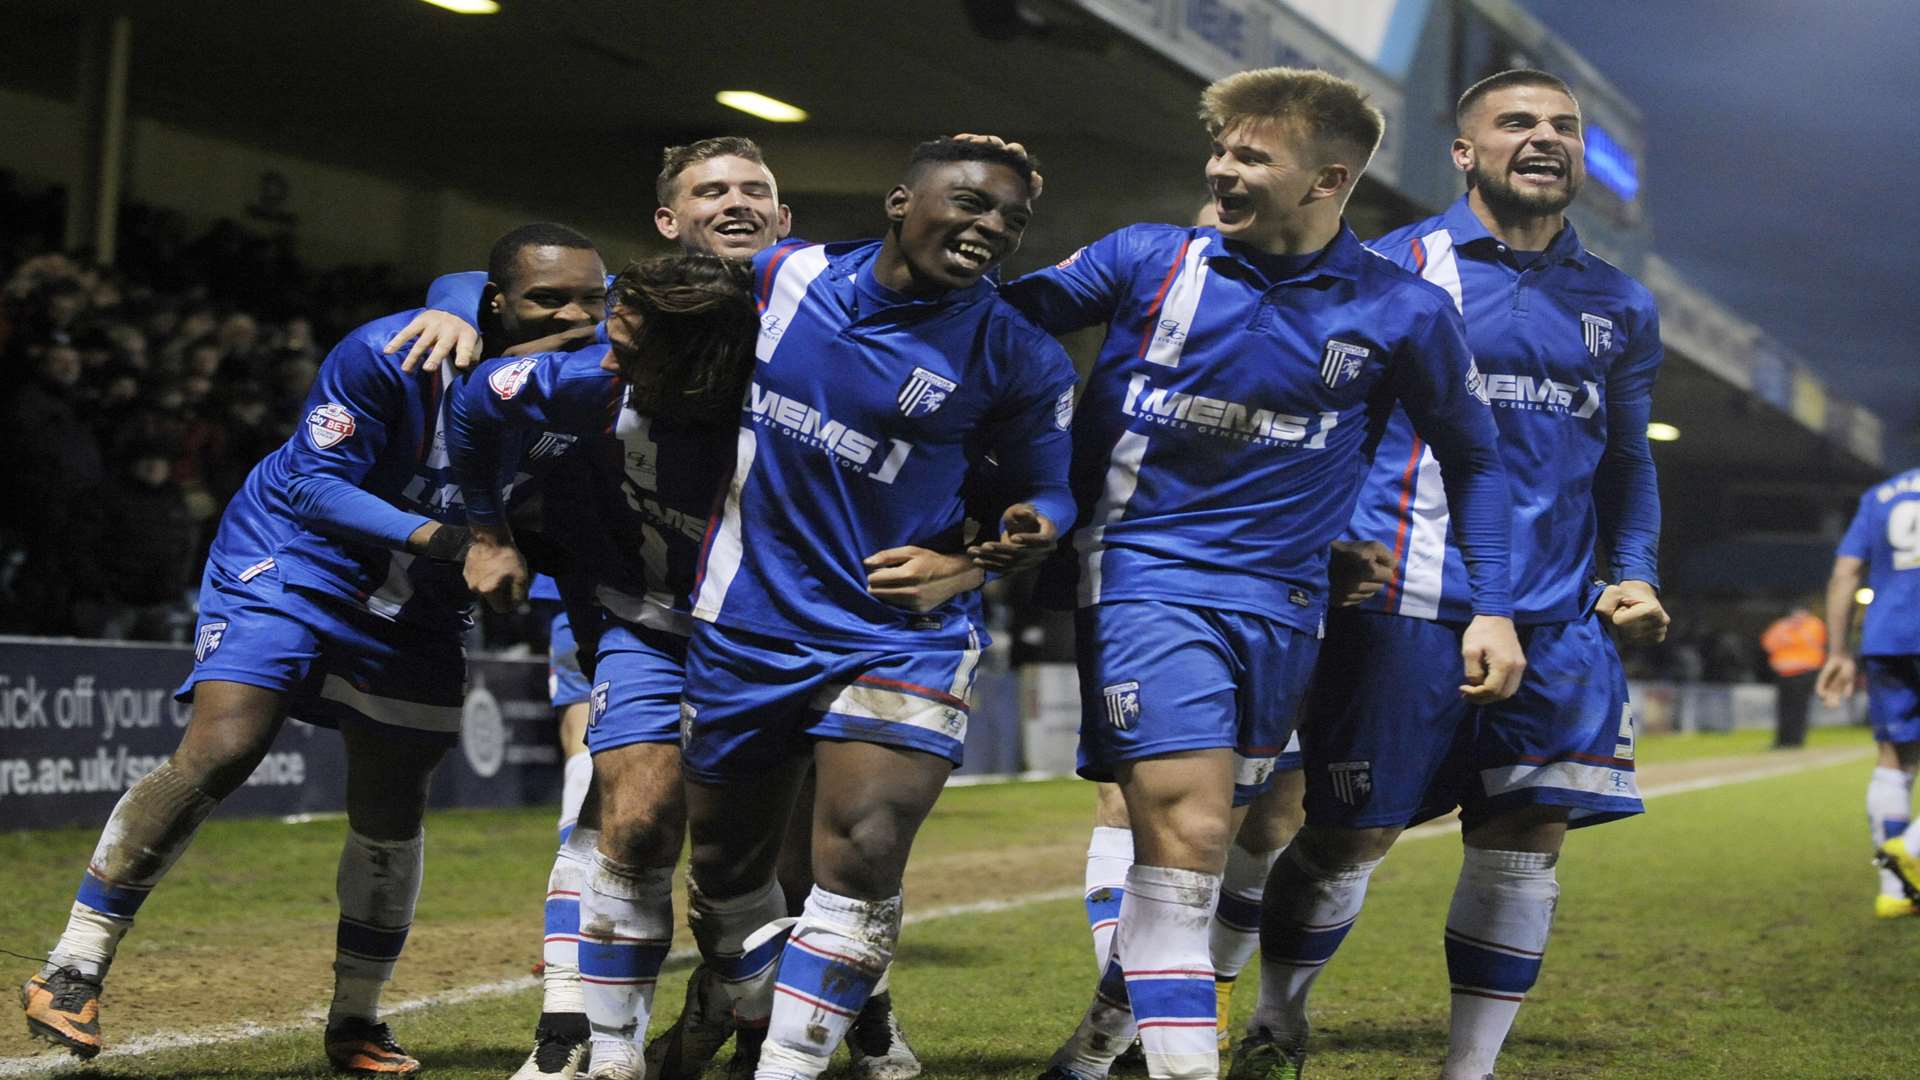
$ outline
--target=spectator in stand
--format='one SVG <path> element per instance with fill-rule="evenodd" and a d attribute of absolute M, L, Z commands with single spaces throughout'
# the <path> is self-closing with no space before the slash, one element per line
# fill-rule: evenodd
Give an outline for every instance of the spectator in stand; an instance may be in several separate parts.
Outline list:
<path fill-rule="evenodd" d="M 1778 687 L 1774 749 L 1793 749 L 1804 745 L 1814 684 L 1826 657 L 1827 635 L 1825 623 L 1802 603 L 1768 626 L 1760 640 Z"/>
<path fill-rule="evenodd" d="M 194 575 L 200 527 L 179 484 L 172 479 L 172 449 L 156 441 L 129 446 L 122 468 L 77 509 L 73 541 L 84 568 L 77 587 L 85 594 L 76 604 L 76 627 L 85 636 L 122 639 L 184 641 L 193 616 L 188 594 Z"/>
<path fill-rule="evenodd" d="M 16 625 L 12 617 L 4 620 L 8 628 L 48 633 L 70 633 L 71 589 L 75 578 L 69 534 L 75 508 L 104 477 L 102 453 L 91 428 L 74 407 L 82 368 L 79 354 L 71 345 L 44 340 L 26 349 L 33 376 L 6 404 L 0 426 L 0 445 L 15 481 L 13 498 L 5 501 L 0 518 L 22 565 L 10 607 L 48 620 L 45 625 Z"/>

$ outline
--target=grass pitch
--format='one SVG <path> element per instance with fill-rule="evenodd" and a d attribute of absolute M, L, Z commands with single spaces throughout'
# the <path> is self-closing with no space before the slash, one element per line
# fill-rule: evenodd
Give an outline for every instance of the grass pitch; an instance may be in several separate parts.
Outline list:
<path fill-rule="evenodd" d="M 1655 797 L 1646 817 L 1574 833 L 1561 864 L 1562 898 L 1545 968 L 1502 1058 L 1502 1078 L 1745 1077 L 1889 1078 L 1914 1075 L 1906 1042 L 1920 1015 L 1913 1003 L 1920 920 L 1874 921 L 1863 812 L 1867 736 L 1856 729 L 1817 732 L 1810 755 L 1763 755 L 1765 733 L 1647 738 L 1640 748 L 1644 787 L 1744 781 Z M 331 885 L 342 824 L 215 821 L 143 911 L 103 1000 L 109 1053 L 84 1070 L 32 1053 L 16 1018 L 0 1031 L 0 1076 L 48 1072 L 109 1077 L 321 1077 L 327 1073 L 311 1011 L 325 1008 L 334 911 Z M 1084 783 L 1058 782 L 956 788 L 945 795 L 918 843 L 907 889 L 909 914 L 948 910 L 906 929 L 893 979 L 903 1018 L 931 1080 L 1032 1077 L 1082 1009 L 1096 973 L 1077 893 L 1092 798 Z M 550 811 L 436 813 L 428 825 L 428 873 L 415 930 L 389 1002 L 470 991 L 473 999 L 416 1009 L 394 1018 L 396 1032 L 437 1078 L 504 1078 L 525 1057 L 539 996 L 524 972 L 537 954 L 539 901 L 552 844 Z M 1404 841 L 1376 875 L 1365 914 L 1316 988 L 1313 1076 L 1432 1078 L 1445 1049 L 1447 984 L 1439 936 L 1458 865 L 1457 837 L 1430 833 Z M 0 944 L 25 953 L 51 945 L 94 837 L 91 829 L 0 835 L 7 886 L 0 904 Z M 678 1011 L 686 962 L 661 979 L 656 1026 Z M 168 1038 L 199 1038 L 226 1024 L 222 1042 L 130 1053 Z M 1256 972 L 1250 968 L 1234 1004 L 1238 1020 L 1252 1008 Z"/>

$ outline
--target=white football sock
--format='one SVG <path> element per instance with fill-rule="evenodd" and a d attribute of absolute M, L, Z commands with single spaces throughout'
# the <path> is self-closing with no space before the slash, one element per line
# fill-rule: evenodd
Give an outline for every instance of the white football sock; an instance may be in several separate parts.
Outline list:
<path fill-rule="evenodd" d="M 167 760 L 136 782 L 116 803 L 96 845 L 70 913 L 69 921 L 42 972 L 72 966 L 91 978 L 103 978 L 121 941 L 145 898 L 183 852 L 219 800 L 191 785 Z"/>
<path fill-rule="evenodd" d="M 1335 866 L 1320 866 L 1295 843 L 1276 860 L 1265 893 L 1260 937 L 1261 977 L 1257 1003 L 1248 1025 L 1249 1033 L 1263 1032 L 1285 1048 L 1304 1048 L 1310 1032 L 1307 1009 L 1312 985 L 1350 930 L 1361 911 L 1370 877 L 1382 860 L 1376 859 Z"/>
<path fill-rule="evenodd" d="M 337 884 L 340 912 L 337 930 L 334 995 L 329 1012 L 329 1024 L 348 1017 L 377 1020 L 380 995 L 392 972 L 408 936 L 423 876 L 424 833 L 403 841 L 381 841 L 366 837 L 349 828 L 339 865 Z"/>
<path fill-rule="evenodd" d="M 621 1055 L 645 1036 L 659 970 L 668 952 L 672 931 L 672 867 L 639 867 L 620 863 L 597 851 L 581 897 L 579 960 L 581 985 L 591 1031 L 593 1055 Z"/>
<path fill-rule="evenodd" d="M 1150 1076 L 1157 1080 L 1202 1080 L 1219 1074 L 1213 969 L 1208 956 L 1208 929 L 1218 897 L 1220 875 L 1189 870 L 1136 864 L 1129 871 L 1116 936 L 1118 952 Z"/>
<path fill-rule="evenodd" d="M 543 1013 L 585 1014 L 585 1005 L 580 981 L 579 958 L 579 938 L 581 899 L 594 864 L 599 830 L 575 828 L 558 850 L 550 874 L 545 905 L 545 935 L 543 941 Z"/>
<path fill-rule="evenodd" d="M 1132 831 L 1128 828 L 1096 826 L 1093 830 L 1087 853 L 1085 872 L 1085 910 L 1091 931 L 1097 969 L 1105 973 L 1128 870 L 1133 865 L 1134 849 Z"/>
<path fill-rule="evenodd" d="M 834 894 L 815 885 L 781 955 L 768 1029 L 755 1080 L 810 1080 L 820 1074 L 892 960 L 901 920 L 901 897 L 870 901 Z"/>
<path fill-rule="evenodd" d="M 1466 846 L 1461 872 L 1448 916 L 1444 946 L 1452 988 L 1449 1048 L 1442 1080 L 1480 1080 L 1494 1071 L 1494 1063 L 1526 994 L 1539 975 L 1559 891 L 1554 872 L 1557 854 L 1486 850 Z"/>
<path fill-rule="evenodd" d="M 560 841 L 563 845 L 577 825 L 581 810 L 593 776 L 592 755 L 584 750 L 567 757 L 563 767 L 563 784 L 558 829 Z"/>
<path fill-rule="evenodd" d="M 1876 767 L 1872 771 L 1866 793 L 1866 806 L 1869 819 L 1872 844 L 1876 849 L 1895 836 L 1905 836 L 1910 853 L 1918 850 L 1914 846 L 1920 838 L 1910 819 L 1914 775 L 1897 768 Z M 1905 893 L 1898 876 L 1890 870 L 1879 869 L 1880 890 L 1883 895 L 1904 897 Z"/>

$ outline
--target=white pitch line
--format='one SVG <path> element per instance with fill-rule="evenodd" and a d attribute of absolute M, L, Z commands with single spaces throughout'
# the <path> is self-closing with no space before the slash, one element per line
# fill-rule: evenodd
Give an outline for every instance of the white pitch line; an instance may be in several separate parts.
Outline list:
<path fill-rule="evenodd" d="M 209 1046 L 311 1030 L 311 1020 L 277 1025 L 238 1024 L 138 1037 L 112 1046 L 97 1061 L 113 1062 L 169 1049 Z M 1720 775 L 1648 787 L 1641 793 L 1644 799 L 1694 792 L 1797 774 L 1870 756 L 1874 747 L 1808 753 L 1794 760 Z M 1038 904 L 1080 898 L 1080 887 L 1063 887 L 1014 897 L 976 901 L 905 914 L 903 926 L 970 915 L 999 913 Z M 537 987 L 540 980 L 530 976 L 520 976 L 411 999 L 383 1007 L 383 1014 L 396 1014 L 490 998 Z M 87 1065 L 71 1056 L 49 1054 L 0 1059 L 0 1078 L 52 1074 Z M 1401 839 L 1405 842 L 1459 833 L 1457 820 L 1422 825 L 1407 831 Z M 683 948 L 670 953 L 669 961 L 693 959 L 695 950 Z"/>

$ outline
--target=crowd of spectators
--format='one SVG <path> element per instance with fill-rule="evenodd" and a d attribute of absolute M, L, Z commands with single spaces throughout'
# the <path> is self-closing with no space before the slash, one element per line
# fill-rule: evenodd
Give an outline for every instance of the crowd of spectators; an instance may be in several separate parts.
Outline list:
<path fill-rule="evenodd" d="M 196 237 L 170 212 L 130 204 L 121 217 L 115 261 L 105 266 L 85 252 L 61 252 L 52 241 L 63 232 L 65 209 L 57 189 L 25 194 L 0 173 L 0 361 L 8 375 L 0 389 L 0 441 L 10 478 L 8 497 L 0 501 L 0 633 L 181 641 L 191 633 L 197 575 L 219 514 L 255 462 L 287 438 L 325 350 L 334 338 L 371 317 L 418 303 L 421 285 L 400 285 L 389 267 L 356 267 L 315 272 L 295 258 L 292 239 L 223 220 Z"/>
<path fill-rule="evenodd" d="M 66 214 L 57 188 L 24 194 L 0 171 L 0 359 L 8 376 L 0 386 L 0 443 L 12 481 L 0 507 L 0 633 L 169 641 L 189 639 L 199 570 L 220 513 L 254 464 L 290 436 L 311 381 L 332 340 L 371 318 L 418 304 L 423 286 L 400 282 L 389 267 L 348 267 L 316 272 L 296 258 L 292 237 L 223 220 L 196 238 L 172 213 L 135 204 L 124 208 L 113 264 L 57 249 Z M 1685 682 L 1748 681 L 1761 669 L 1751 635 L 1680 623 L 1666 645 L 1626 652 L 1631 675 Z M 1024 604 L 1015 603 L 1016 654 L 1046 659 L 1071 637 Z M 543 637 L 543 627 L 522 616 L 487 617 L 485 643 L 496 646 Z"/>

